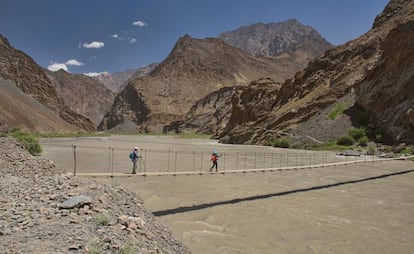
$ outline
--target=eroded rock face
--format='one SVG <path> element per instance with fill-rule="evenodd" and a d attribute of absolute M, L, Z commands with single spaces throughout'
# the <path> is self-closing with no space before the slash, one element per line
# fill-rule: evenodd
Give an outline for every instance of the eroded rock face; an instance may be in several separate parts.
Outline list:
<path fill-rule="evenodd" d="M 171 231 L 157 222 L 153 215 L 146 210 L 141 200 L 134 194 L 123 189 L 100 184 L 90 179 L 75 177 L 61 169 L 55 167 L 53 163 L 47 160 L 32 156 L 11 138 L 0 138 L 0 243 L 2 247 L 1 253 L 118 253 L 126 252 L 131 253 L 190 253 L 190 251 L 173 237 Z"/>
<path fill-rule="evenodd" d="M 355 123 L 355 117 L 351 113 L 355 109 L 374 113 L 382 110 L 375 110 L 375 104 L 368 102 L 375 98 L 388 98 L 391 92 L 392 108 L 377 115 L 373 114 L 372 125 L 385 126 L 380 121 L 387 122 L 393 119 L 386 130 L 391 137 L 400 137 L 397 142 L 412 142 L 412 138 L 407 138 L 408 134 L 412 132 L 409 124 L 412 114 L 410 108 L 412 101 L 409 97 L 413 90 L 408 86 L 413 84 L 411 74 L 412 64 L 408 63 L 404 57 L 396 57 L 413 52 L 402 42 L 409 41 L 410 35 L 397 35 L 398 31 L 409 29 L 410 25 L 402 25 L 406 28 L 393 29 L 414 19 L 414 1 L 404 1 L 396 0 L 389 3 L 382 14 L 377 17 L 374 27 L 370 31 L 358 38 L 345 44 L 327 51 L 324 56 L 312 62 L 302 71 L 296 73 L 295 77 L 284 82 L 269 113 L 252 122 L 247 121 L 239 122 L 232 128 L 218 134 L 222 142 L 267 144 L 281 133 L 288 133 L 294 136 L 309 136 L 324 141 L 337 137 L 338 133 L 346 133 L 347 129 Z M 338 103 L 343 103 L 345 108 L 344 114 L 333 121 L 327 118 L 328 114 Z M 318 131 L 318 125 L 325 126 L 339 126 L 336 122 L 341 122 L 342 130 L 338 132 Z M 388 74 L 384 72 L 381 76 L 378 72 L 382 69 L 395 72 Z M 399 45 L 406 51 L 397 49 L 391 45 Z M 392 81 L 400 82 L 391 88 Z M 408 117 L 403 124 L 403 117 Z M 372 88 L 378 84 L 377 88 Z M 313 122 L 313 126 L 308 125 Z"/>
<path fill-rule="evenodd" d="M 13 81 L 17 87 L 26 94 L 30 96 L 52 111 L 69 124 L 77 127 L 77 129 L 91 131 L 95 129 L 93 123 L 87 118 L 78 114 L 71 110 L 64 103 L 63 99 L 58 96 L 55 89 L 41 67 L 35 63 L 33 59 L 21 51 L 14 49 L 9 43 L 7 39 L 0 35 L 0 76 L 5 80 Z M 23 119 L 20 124 L 25 127 L 31 130 L 38 130 L 36 127 L 37 123 L 32 121 L 29 124 Z M 69 128 L 63 124 L 59 124 L 63 130 L 56 130 L 59 131 L 67 131 L 75 128 Z M 53 126 L 57 124 L 52 123 L 55 119 L 48 120 L 48 117 L 41 120 L 50 121 L 50 126 Z M 10 107 L 10 105 L 5 105 L 5 107 Z M 51 131 L 57 131 L 52 129 Z"/>
<path fill-rule="evenodd" d="M 357 85 L 356 99 L 358 104 L 366 110 L 378 127 L 387 131 L 389 137 L 395 142 L 401 142 L 414 143 L 414 49 L 413 45 L 414 37 L 414 20 L 404 23 L 400 24 L 388 34 L 381 45 L 382 54 L 376 65 L 368 74 L 365 79 Z"/>
<path fill-rule="evenodd" d="M 63 98 L 65 104 L 72 110 L 90 119 L 96 127 L 101 122 L 104 116 L 109 110 L 113 102 L 116 95 L 115 93 L 108 89 L 101 83 L 91 78 L 84 75 L 74 74 L 70 74 L 63 70 L 59 70 L 55 72 L 45 70 L 46 73 L 53 86 L 55 87 L 59 97 Z"/>

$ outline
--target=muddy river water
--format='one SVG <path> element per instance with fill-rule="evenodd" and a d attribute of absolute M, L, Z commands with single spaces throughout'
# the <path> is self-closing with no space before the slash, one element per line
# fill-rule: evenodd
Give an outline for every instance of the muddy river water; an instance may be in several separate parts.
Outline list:
<path fill-rule="evenodd" d="M 160 222 L 172 230 L 175 237 L 188 246 L 193 253 L 220 254 L 252 253 L 256 254 L 293 253 L 414 253 L 414 161 L 389 161 L 307 169 L 269 172 L 181 176 L 125 177 L 100 177 L 95 180 L 115 186 L 121 186 L 136 193 L 144 202 L 147 209 L 155 214 Z M 68 158 L 71 151 L 68 147 L 73 144 L 84 148 L 88 156 L 79 156 L 79 165 L 88 165 L 78 168 L 79 172 L 96 167 L 88 166 L 93 163 L 102 164 L 103 171 L 108 170 L 108 163 L 92 159 L 97 147 L 111 146 L 116 148 L 131 147 L 138 143 L 142 147 L 168 150 L 185 149 L 209 152 L 217 147 L 220 151 L 244 150 L 252 152 L 269 151 L 270 147 L 221 145 L 207 139 L 190 140 L 145 136 L 113 136 L 106 138 L 69 139 L 42 139 L 43 156 L 70 170 L 73 168 L 73 162 Z M 125 168 L 129 172 L 130 162 L 123 162 L 115 159 L 115 168 Z M 280 149 L 276 152 L 287 152 Z"/>

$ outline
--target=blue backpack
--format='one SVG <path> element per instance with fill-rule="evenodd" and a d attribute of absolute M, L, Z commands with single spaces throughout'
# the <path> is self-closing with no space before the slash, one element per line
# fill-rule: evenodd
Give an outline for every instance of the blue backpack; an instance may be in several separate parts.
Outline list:
<path fill-rule="evenodd" d="M 130 159 L 133 159 L 134 157 L 134 151 L 132 151 L 129 156 Z"/>

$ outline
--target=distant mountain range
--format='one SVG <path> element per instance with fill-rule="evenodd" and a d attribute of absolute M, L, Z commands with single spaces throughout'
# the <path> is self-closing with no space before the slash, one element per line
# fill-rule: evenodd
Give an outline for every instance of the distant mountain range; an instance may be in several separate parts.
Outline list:
<path fill-rule="evenodd" d="M 172 121 L 182 120 L 187 112 L 196 101 L 210 93 L 224 87 L 239 85 L 246 85 L 253 80 L 263 77 L 268 77 L 281 82 L 305 66 L 308 61 L 307 57 L 295 58 L 281 54 L 271 57 L 253 56 L 240 49 L 227 44 L 223 40 L 214 38 L 198 39 L 186 35 L 179 39 L 171 52 L 164 61 L 159 64 L 150 74 L 141 78 L 131 79 L 125 89 L 118 95 L 111 110 L 98 129 L 110 129 L 127 121 L 137 124 L 137 130 L 143 131 L 162 132 L 163 126 Z M 324 54 L 322 50 L 318 55 Z"/>
<path fill-rule="evenodd" d="M 262 32 L 262 25 L 251 25 L 232 32 L 227 32 L 219 36 L 220 39 L 211 38 L 205 39 L 195 39 L 187 35 L 179 39 L 168 57 L 161 63 L 148 75 L 141 78 L 131 78 L 125 90 L 120 93 L 111 110 L 99 127 L 101 129 L 110 129 L 127 121 L 137 124 L 137 130 L 161 132 L 170 121 L 180 121 L 195 102 L 208 94 L 221 88 L 239 85 L 247 85 L 253 80 L 264 77 L 269 77 L 276 81 L 281 82 L 306 66 L 308 62 L 318 56 L 331 47 L 314 29 L 302 25 L 294 19 L 286 22 L 267 25 L 266 31 L 271 33 Z M 255 42 L 243 47 L 243 43 L 232 46 L 232 41 L 245 41 L 252 33 L 257 35 Z M 250 52 L 243 51 L 247 47 L 257 51 L 267 48 L 266 52 L 277 52 L 277 54 L 256 56 Z M 276 44 L 270 41 L 284 38 L 284 44 L 276 50 Z M 284 29 L 289 30 L 275 38 L 276 34 Z M 298 35 L 292 37 L 292 33 Z"/>

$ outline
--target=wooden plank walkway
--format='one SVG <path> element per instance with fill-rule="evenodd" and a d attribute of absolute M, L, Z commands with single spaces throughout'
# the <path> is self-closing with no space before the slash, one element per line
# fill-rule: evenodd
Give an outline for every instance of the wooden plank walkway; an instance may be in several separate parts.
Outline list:
<path fill-rule="evenodd" d="M 193 175 L 206 175 L 225 174 L 248 173 L 263 172 L 284 171 L 291 170 L 308 169 L 326 167 L 355 164 L 358 163 L 367 163 L 388 161 L 395 160 L 404 160 L 413 159 L 414 156 L 402 156 L 404 157 L 390 158 L 377 159 L 369 160 L 359 160 L 339 162 L 331 163 L 310 165 L 285 167 L 269 168 L 246 169 L 234 170 L 224 170 L 216 172 L 204 171 L 188 171 L 166 172 L 137 172 L 137 174 L 125 173 L 112 173 L 108 172 L 104 173 L 96 173 L 92 172 L 88 173 L 76 173 L 77 176 L 92 177 L 132 177 L 169 176 L 180 176 L 184 175 L 188 176 Z"/>

